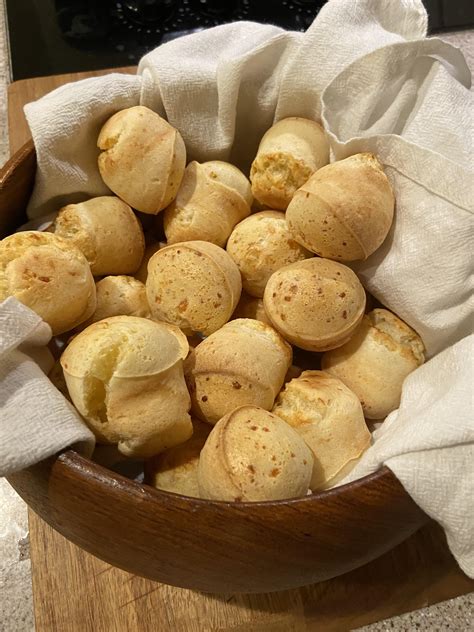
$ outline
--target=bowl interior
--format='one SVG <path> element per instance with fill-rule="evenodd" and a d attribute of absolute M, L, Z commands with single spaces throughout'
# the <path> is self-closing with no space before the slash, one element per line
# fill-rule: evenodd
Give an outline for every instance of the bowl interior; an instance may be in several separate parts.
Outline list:
<path fill-rule="evenodd" d="M 191 498 L 155 489 L 134 479 L 141 471 L 127 473 L 128 477 L 83 457 L 71 450 L 66 450 L 9 477 L 9 481 L 35 512 L 67 538 L 103 560 L 130 572 L 173 585 L 214 592 L 259 592 L 288 589 L 333 577 L 366 563 L 395 546 L 419 528 L 427 519 L 391 472 L 385 467 L 352 483 L 297 499 L 251 503 L 232 503 Z M 25 221 L 25 208 L 35 182 L 36 158 L 33 143 L 29 142 L 18 151 L 0 172 L 0 237 L 9 234 Z"/>

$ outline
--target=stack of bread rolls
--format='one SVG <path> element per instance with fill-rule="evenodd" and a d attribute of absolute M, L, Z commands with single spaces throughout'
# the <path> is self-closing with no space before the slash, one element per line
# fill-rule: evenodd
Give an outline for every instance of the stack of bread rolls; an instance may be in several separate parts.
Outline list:
<path fill-rule="evenodd" d="M 335 485 L 343 479 L 371 443 L 367 420 L 382 420 L 399 405 L 404 378 L 425 360 L 421 338 L 392 312 L 371 303 L 367 308 L 365 289 L 348 263 L 369 257 L 385 240 L 394 218 L 394 192 L 380 162 L 371 153 L 356 154 L 329 165 L 329 142 L 320 123 L 296 117 L 280 120 L 264 134 L 248 174 L 222 160 L 186 163 L 186 147 L 180 132 L 152 110 L 139 105 L 116 113 L 104 123 L 98 138 L 98 169 L 111 194 L 62 207 L 47 232 L 21 232 L 0 241 L 0 299 L 13 295 L 37 312 L 67 344 L 50 378 L 68 396 L 101 444 L 112 446 L 119 458 L 145 459 L 145 481 L 165 491 L 215 500 L 246 502 L 294 498 Z"/>

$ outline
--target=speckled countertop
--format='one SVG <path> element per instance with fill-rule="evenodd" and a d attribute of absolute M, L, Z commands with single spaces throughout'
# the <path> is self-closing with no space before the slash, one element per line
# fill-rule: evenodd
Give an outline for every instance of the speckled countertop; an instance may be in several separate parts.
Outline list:
<path fill-rule="evenodd" d="M 4 479 L 0 480 L 0 632 L 34 632 L 34 621 L 31 582 L 31 569 L 29 555 L 27 518 L 26 506 Z M 434 632 L 443 632 L 449 630 L 460 632 L 474 631 L 474 592 L 439 604 L 363 627 L 358 629 L 365 632 L 404 631 L 420 630 Z M 0 166 L 9 156 L 7 129 L 7 86 L 9 82 L 9 61 L 3 0 L 0 0 Z M 443 38 L 462 48 L 470 67 L 474 69 L 474 31 L 463 31 L 443 35 Z"/>

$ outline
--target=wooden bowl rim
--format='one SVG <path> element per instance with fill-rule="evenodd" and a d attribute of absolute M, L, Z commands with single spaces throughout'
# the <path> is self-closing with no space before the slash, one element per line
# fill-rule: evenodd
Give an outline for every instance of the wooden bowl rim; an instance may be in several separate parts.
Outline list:
<path fill-rule="evenodd" d="M 399 482 L 390 469 L 384 465 L 374 472 L 353 481 L 325 490 L 309 494 L 303 497 L 264 501 L 224 501 L 193 497 L 157 488 L 145 482 L 140 483 L 83 456 L 71 449 L 67 449 L 52 456 L 65 467 L 74 473 L 77 479 L 89 480 L 94 478 L 99 484 L 117 489 L 138 500 L 142 500 L 144 492 L 148 494 L 150 500 L 168 500 L 176 502 L 183 501 L 197 508 L 204 506 L 210 506 L 234 508 L 240 509 L 248 507 L 265 509 L 269 507 L 291 506 L 323 500 L 329 500 L 335 497 L 341 499 L 347 491 L 351 494 L 362 488 L 389 484 L 394 481 Z"/>
<path fill-rule="evenodd" d="M 32 153 L 36 154 L 34 143 L 32 139 L 30 139 L 23 144 L 3 165 L 0 170 L 0 187 L 4 186 L 4 184 L 15 170 L 18 168 L 21 163 L 28 155 Z"/>
<path fill-rule="evenodd" d="M 387 483 L 398 480 L 387 466 L 383 465 L 376 471 L 353 481 L 325 490 L 312 493 L 302 497 L 268 501 L 223 501 L 197 498 L 159 489 L 145 482 L 139 483 L 101 465 L 83 456 L 71 449 L 67 448 L 51 457 L 66 467 L 74 471 L 78 478 L 88 479 L 95 478 L 100 484 L 118 486 L 122 491 L 141 499 L 145 491 L 151 499 L 168 499 L 177 501 L 182 498 L 195 507 L 216 505 L 220 507 L 239 508 L 251 507 L 256 509 L 292 505 L 303 503 L 310 503 L 323 499 L 329 499 L 335 496 L 342 497 L 345 492 L 353 492 L 357 489 L 382 483 Z M 0 189 L 4 186 L 13 173 L 27 156 L 35 152 L 34 141 L 30 139 L 19 149 L 13 154 L 0 170 Z"/>

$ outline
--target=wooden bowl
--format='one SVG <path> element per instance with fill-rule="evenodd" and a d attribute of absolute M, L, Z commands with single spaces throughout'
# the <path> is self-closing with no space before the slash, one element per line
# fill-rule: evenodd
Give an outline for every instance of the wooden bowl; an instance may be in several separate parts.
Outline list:
<path fill-rule="evenodd" d="M 228 503 L 195 499 L 165 492 L 137 483 L 67 450 L 23 471 L 10 476 L 8 480 L 30 507 L 55 529 L 76 544 L 105 561 L 132 573 L 177 586 L 212 592 L 264 592 L 289 589 L 331 578 L 365 564 L 389 550 L 414 533 L 427 519 L 387 467 L 348 485 L 296 500 L 256 503 Z M 29 142 L 11 159 L 0 173 L 0 231 L 5 235 L 26 220 L 24 210 L 34 182 L 36 160 L 33 145 Z"/>

